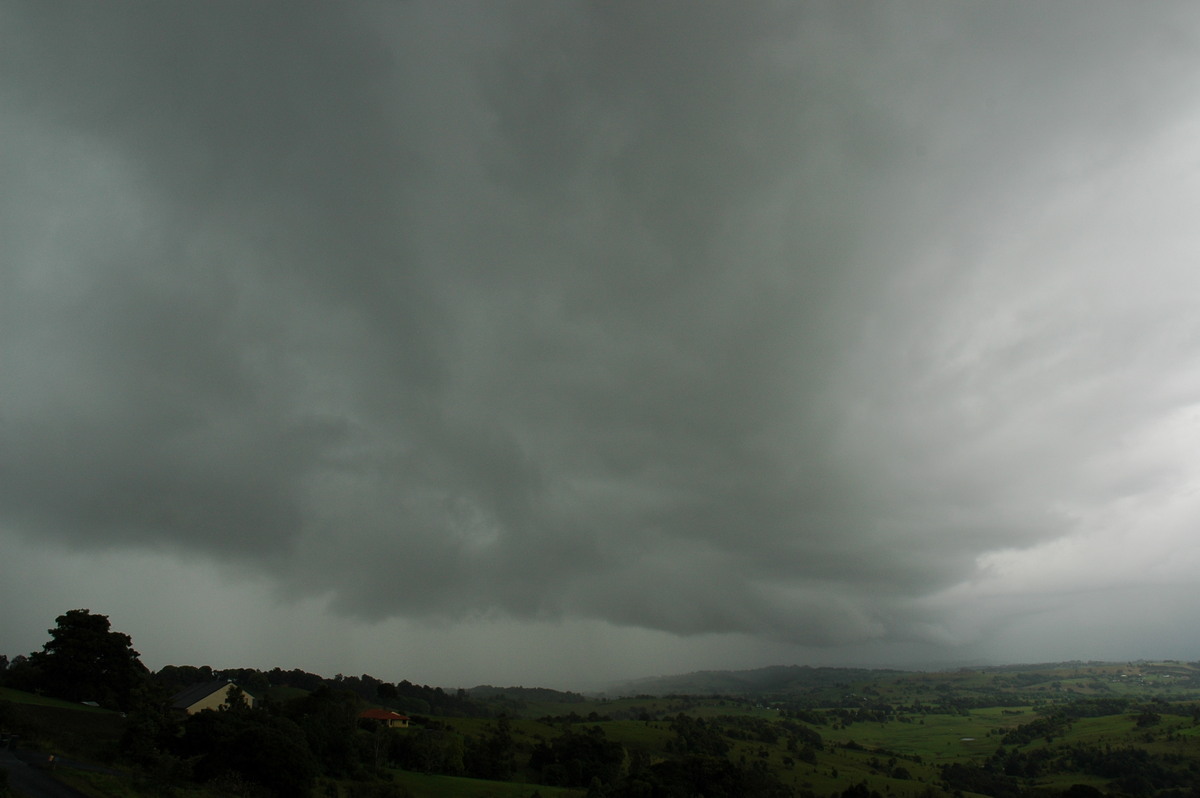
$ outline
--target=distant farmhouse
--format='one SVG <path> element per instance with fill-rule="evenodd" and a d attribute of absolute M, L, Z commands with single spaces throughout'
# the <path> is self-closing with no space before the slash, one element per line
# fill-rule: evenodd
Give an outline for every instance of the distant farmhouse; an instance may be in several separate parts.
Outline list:
<path fill-rule="evenodd" d="M 381 709 L 369 709 L 362 711 L 359 715 L 360 719 L 384 725 L 389 728 L 408 728 L 410 720 L 409 717 L 389 710 Z"/>
<path fill-rule="evenodd" d="M 214 680 L 189 687 L 171 697 L 170 710 L 189 715 L 205 710 L 215 710 L 229 706 L 229 696 L 235 690 L 240 690 L 231 680 Z M 254 696 L 241 691 L 247 706 L 252 708 L 255 704 Z"/>

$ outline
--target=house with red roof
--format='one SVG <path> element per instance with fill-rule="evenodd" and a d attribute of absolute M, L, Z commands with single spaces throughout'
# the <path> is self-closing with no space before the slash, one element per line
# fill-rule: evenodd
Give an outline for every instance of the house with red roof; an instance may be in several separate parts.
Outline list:
<path fill-rule="evenodd" d="M 390 710 L 374 708 L 362 711 L 359 715 L 359 719 L 382 724 L 390 728 L 408 728 L 411 719 L 405 715 L 394 712 Z"/>

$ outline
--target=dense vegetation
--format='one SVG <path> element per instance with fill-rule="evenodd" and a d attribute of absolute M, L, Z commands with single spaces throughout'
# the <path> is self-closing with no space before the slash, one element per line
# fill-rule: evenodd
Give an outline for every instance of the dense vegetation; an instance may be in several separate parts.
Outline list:
<path fill-rule="evenodd" d="M 736 673 L 710 673 L 637 683 L 635 696 L 592 697 L 537 688 L 479 687 L 465 690 L 386 682 L 367 675 L 325 677 L 297 670 L 226 669 L 186 665 L 146 671 L 127 636 L 110 630 L 107 618 L 80 609 L 61 615 L 43 652 L 0 662 L 0 734 L 21 734 L 21 746 L 113 765 L 112 773 L 88 773 L 61 766 L 55 773 L 95 796 L 305 796 L 347 798 L 458 795 L 672 798 L 690 796 L 862 796 L 1131 796 L 1196 796 L 1200 792 L 1200 663 L 1073 663 L 932 673 L 791 667 Z M 181 717 L 167 709 L 172 693 L 212 679 L 230 679 L 257 701 Z M 389 708 L 412 717 L 411 727 L 390 729 L 359 717 L 366 707 Z M 690 684 L 724 689 L 693 693 Z"/>

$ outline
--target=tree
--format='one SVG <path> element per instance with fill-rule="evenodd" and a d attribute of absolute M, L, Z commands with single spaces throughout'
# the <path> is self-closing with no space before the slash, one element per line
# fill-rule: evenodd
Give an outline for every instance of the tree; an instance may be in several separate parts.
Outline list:
<path fill-rule="evenodd" d="M 29 661 L 38 669 L 42 688 L 49 694 L 73 701 L 93 700 L 105 707 L 126 710 L 130 708 L 132 692 L 148 678 L 148 671 L 142 663 L 128 635 L 111 630 L 107 616 L 92 613 L 86 609 L 74 609 L 56 618 L 57 626 L 49 631 L 52 639 L 43 646 L 43 651 L 32 654 Z"/>
<path fill-rule="evenodd" d="M 3 686 L 28 692 L 38 689 L 41 683 L 41 673 L 25 655 L 17 655 L 8 664 L 3 674 Z"/>
<path fill-rule="evenodd" d="M 530 758 L 529 767 L 540 772 L 542 783 L 550 785 L 583 788 L 589 787 L 592 781 L 597 780 L 603 786 L 615 783 L 619 777 L 626 755 L 624 748 L 618 743 L 608 740 L 599 725 L 578 733 L 569 729 L 550 743 L 540 743 L 534 749 Z"/>
<path fill-rule="evenodd" d="M 515 758 L 516 746 L 511 734 L 511 724 L 507 716 L 501 714 L 488 734 L 480 738 L 472 738 L 465 753 L 465 764 L 470 775 L 479 778 L 497 780 L 507 780 L 515 770 Z"/>
<path fill-rule="evenodd" d="M 120 751 L 129 760 L 148 769 L 156 769 L 165 758 L 178 729 L 178 721 L 167 705 L 168 696 L 159 685 L 150 680 L 145 680 L 143 684 L 131 692 L 126 724 L 120 743 Z"/>
<path fill-rule="evenodd" d="M 363 765 L 370 759 L 369 741 L 365 750 L 360 750 L 357 723 L 361 702 L 354 693 L 322 685 L 307 695 L 288 702 L 283 709 L 284 714 L 293 720 L 302 731 L 312 758 L 324 769 L 324 775 L 339 777 L 354 777 L 364 775 Z"/>
<path fill-rule="evenodd" d="M 292 721 L 255 710 L 205 712 L 190 715 L 183 724 L 183 735 L 174 741 L 175 752 L 183 759 L 193 763 L 195 777 L 202 782 L 229 782 L 232 773 L 235 781 L 244 780 L 265 787 L 274 795 L 287 798 L 308 796 L 318 774 L 317 762 L 306 744 L 303 731 Z M 229 794 L 233 791 L 225 786 L 220 794 Z"/>

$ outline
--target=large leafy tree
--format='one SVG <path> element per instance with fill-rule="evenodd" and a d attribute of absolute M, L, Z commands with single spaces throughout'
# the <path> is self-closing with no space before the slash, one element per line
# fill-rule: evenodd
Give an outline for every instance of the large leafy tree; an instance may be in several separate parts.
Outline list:
<path fill-rule="evenodd" d="M 271 794 L 283 797 L 308 796 L 318 773 L 318 761 L 306 744 L 304 731 L 290 720 L 255 710 L 242 711 L 205 711 L 189 716 L 183 725 L 183 734 L 174 741 L 174 748 L 181 757 L 192 763 L 195 777 L 203 782 L 228 780 L 231 773 L 268 789 Z M 231 794 L 233 790 L 224 790 L 221 794 Z"/>
<path fill-rule="evenodd" d="M 93 700 L 106 707 L 125 710 L 129 708 L 132 694 L 148 677 L 148 671 L 142 663 L 128 635 L 112 630 L 107 616 L 92 613 L 86 609 L 74 609 L 56 618 L 57 626 L 49 631 L 51 638 L 43 647 L 43 651 L 32 654 L 30 660 L 38 669 L 42 688 L 45 692 L 65 699 L 79 701 Z"/>

